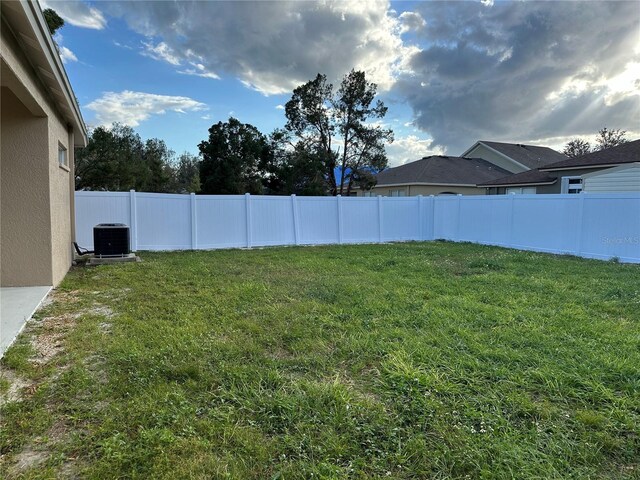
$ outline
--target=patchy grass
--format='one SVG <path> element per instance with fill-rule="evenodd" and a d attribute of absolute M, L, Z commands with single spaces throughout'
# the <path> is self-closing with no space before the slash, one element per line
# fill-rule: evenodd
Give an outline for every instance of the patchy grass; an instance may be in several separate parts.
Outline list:
<path fill-rule="evenodd" d="M 640 267 L 465 244 L 433 243 L 142 254 L 144 263 L 74 269 L 3 360 L 5 393 L 17 377 L 23 384 L 20 397 L 2 405 L 0 476 L 27 478 L 379 478 L 638 478 L 640 474 Z"/>

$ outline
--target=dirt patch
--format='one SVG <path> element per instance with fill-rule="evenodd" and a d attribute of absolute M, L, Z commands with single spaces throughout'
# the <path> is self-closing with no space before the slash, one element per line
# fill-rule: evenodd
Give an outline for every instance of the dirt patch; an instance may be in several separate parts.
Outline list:
<path fill-rule="evenodd" d="M 0 367 L 0 378 L 8 381 L 9 385 L 8 389 L 0 394 L 0 407 L 10 402 L 21 400 L 26 392 L 35 387 L 34 382 L 22 378 L 17 375 L 11 370 L 6 368 Z"/>
<path fill-rule="evenodd" d="M 47 458 L 49 454 L 49 450 L 36 450 L 33 446 L 29 445 L 15 456 L 14 463 L 8 470 L 8 478 L 17 478 L 26 470 L 36 467 L 44 462 Z"/>
<path fill-rule="evenodd" d="M 41 331 L 33 334 L 30 340 L 35 353 L 34 357 L 30 360 L 34 363 L 42 365 L 47 363 L 64 350 L 64 339 L 66 335 L 73 327 L 80 314 L 65 314 L 60 316 L 46 317 L 39 321 Z"/>

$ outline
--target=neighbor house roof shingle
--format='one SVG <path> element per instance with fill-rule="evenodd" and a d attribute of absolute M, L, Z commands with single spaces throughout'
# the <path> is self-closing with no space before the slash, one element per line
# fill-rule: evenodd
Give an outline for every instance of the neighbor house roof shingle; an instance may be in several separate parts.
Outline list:
<path fill-rule="evenodd" d="M 509 175 L 501 178 L 476 185 L 479 187 L 504 186 L 525 185 L 529 185 L 552 184 L 556 182 L 556 178 L 537 169 L 535 170 L 530 170 L 516 174 Z"/>
<path fill-rule="evenodd" d="M 549 172 L 568 169 L 582 169 L 595 168 L 600 166 L 605 167 L 610 167 L 622 164 L 640 162 L 640 140 L 635 140 L 621 145 L 604 150 L 595 152 L 546 165 L 542 168 L 515 174 L 478 184 L 479 187 L 502 186 L 506 186 L 544 184 L 554 183 L 558 178 Z"/>
<path fill-rule="evenodd" d="M 544 171 L 555 170 L 560 170 L 570 168 L 586 168 L 595 167 L 600 165 L 607 166 L 616 165 L 626 163 L 632 163 L 640 161 L 640 139 L 631 141 L 618 146 L 576 157 L 571 158 L 558 162 L 546 165 L 540 169 Z"/>
<path fill-rule="evenodd" d="M 546 147 L 519 144 L 488 141 L 480 141 L 463 154 L 464 155 L 475 147 L 479 143 L 491 148 L 523 165 L 529 169 L 534 169 L 542 167 L 548 164 L 560 161 L 567 158 L 565 155 L 550 148 Z"/>
<path fill-rule="evenodd" d="M 378 185 L 413 184 L 437 184 L 460 185 L 471 185 L 503 177 L 510 172 L 482 159 L 444 156 L 431 156 L 380 172 L 376 176 Z"/>

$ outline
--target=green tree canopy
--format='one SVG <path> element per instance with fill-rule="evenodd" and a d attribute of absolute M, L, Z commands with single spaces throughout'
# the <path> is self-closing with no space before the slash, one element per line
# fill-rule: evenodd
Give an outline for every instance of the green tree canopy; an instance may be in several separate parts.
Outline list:
<path fill-rule="evenodd" d="M 46 8 L 43 12 L 44 17 L 51 35 L 54 35 L 57 30 L 62 27 L 65 23 L 63 19 L 58 15 L 56 11 L 50 8 Z"/>
<path fill-rule="evenodd" d="M 393 132 L 376 123 L 385 116 L 387 109 L 380 100 L 374 102 L 377 90 L 376 84 L 367 81 L 364 72 L 352 70 L 342 80 L 338 90 L 334 92 L 333 84 L 328 83 L 325 75 L 319 74 L 312 80 L 296 88 L 285 107 L 285 112 L 287 119 L 286 130 L 298 139 L 294 149 L 300 153 L 304 152 L 308 158 L 316 157 L 323 166 L 323 175 L 329 191 L 332 195 L 343 194 L 349 195 L 353 187 L 361 179 L 367 178 L 367 185 L 370 186 L 372 179 L 368 172 L 381 170 L 387 166 L 387 159 L 383 144 L 393 142 Z M 336 181 L 335 171 L 340 171 L 340 177 Z"/>
<path fill-rule="evenodd" d="M 590 142 L 578 138 L 568 142 L 564 149 L 562 153 L 570 157 L 576 157 L 590 153 L 591 149 Z"/>
<path fill-rule="evenodd" d="M 200 165 L 200 172 L 201 192 L 207 194 L 242 194 L 247 193 L 258 194 L 262 193 L 263 165 L 267 164 L 270 151 L 266 137 L 255 127 L 249 124 L 245 124 L 232 117 L 226 122 L 218 122 L 209 129 L 209 138 L 198 145 L 202 158 Z"/>
<path fill-rule="evenodd" d="M 132 189 L 139 191 L 162 192 L 171 192 L 172 161 L 174 154 L 162 140 L 152 139 L 143 142 L 140 137 L 131 127 L 115 123 L 110 127 L 100 126 L 90 132 L 87 147 L 76 150 L 75 161 L 76 190 L 93 190 L 126 191 Z"/>

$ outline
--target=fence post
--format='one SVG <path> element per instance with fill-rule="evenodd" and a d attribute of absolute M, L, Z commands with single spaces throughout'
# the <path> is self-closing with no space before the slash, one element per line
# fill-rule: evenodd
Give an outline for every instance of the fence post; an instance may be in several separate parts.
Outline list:
<path fill-rule="evenodd" d="M 585 195 L 582 191 L 579 195 L 579 202 L 577 218 L 579 223 L 578 224 L 577 232 L 576 253 L 579 257 L 582 249 L 582 243 L 584 220 L 584 209 Z"/>
<path fill-rule="evenodd" d="M 294 237 L 295 244 L 298 245 L 300 244 L 299 221 L 298 216 L 298 210 L 297 206 L 296 195 L 292 194 L 291 196 L 293 221 Z"/>
<path fill-rule="evenodd" d="M 423 216 L 424 214 L 423 201 L 423 197 L 422 195 L 418 195 L 418 211 L 419 225 L 418 240 L 423 241 L 424 239 L 424 220 Z"/>
<path fill-rule="evenodd" d="M 130 192 L 130 218 L 131 226 L 130 224 L 131 246 L 131 250 L 136 253 L 138 245 L 137 236 L 137 215 L 136 196 L 136 192 L 132 189 Z"/>
<path fill-rule="evenodd" d="M 338 229 L 338 236 L 339 244 L 343 244 L 343 232 L 342 209 L 342 197 L 341 195 L 337 195 L 337 207 Z"/>
<path fill-rule="evenodd" d="M 195 193 L 190 193 L 190 202 L 191 224 L 191 246 L 192 250 L 197 250 L 197 220 L 196 201 L 196 197 Z"/>
<path fill-rule="evenodd" d="M 433 195 L 430 195 L 431 205 L 431 219 L 430 226 L 431 224 L 430 232 L 431 232 L 430 236 L 430 240 L 435 240 L 436 235 L 435 232 L 435 208 L 436 210 L 435 204 L 436 206 L 435 198 L 437 198 Z"/>
<path fill-rule="evenodd" d="M 378 231 L 379 243 L 383 243 L 383 224 L 382 203 L 382 196 L 378 195 L 377 199 L 378 201 Z"/>
<path fill-rule="evenodd" d="M 460 221 L 461 199 L 462 195 L 461 194 L 457 194 L 457 207 L 456 218 L 455 233 L 455 237 L 454 241 L 460 241 Z"/>
<path fill-rule="evenodd" d="M 252 245 L 251 230 L 251 197 L 249 193 L 245 193 L 245 202 L 246 224 L 246 247 L 250 249 Z"/>
<path fill-rule="evenodd" d="M 509 195 L 509 221 L 508 219 L 509 229 L 508 242 L 507 247 L 513 247 L 514 215 L 514 211 L 515 193 L 511 192 Z"/>

